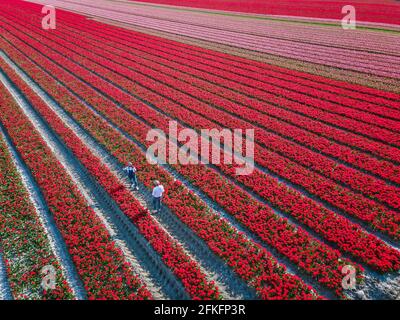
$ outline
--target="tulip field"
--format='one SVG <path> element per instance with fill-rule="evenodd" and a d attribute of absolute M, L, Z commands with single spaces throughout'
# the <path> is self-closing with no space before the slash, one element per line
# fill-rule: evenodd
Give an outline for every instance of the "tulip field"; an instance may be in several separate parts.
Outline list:
<path fill-rule="evenodd" d="M 352 2 L 360 11 L 360 26 L 355 30 L 343 30 L 340 26 L 342 1 L 284 1 L 234 0 L 202 1 L 148 0 L 138 1 L 86 0 L 5 0 L 0 2 L 0 299 L 157 300 L 247 300 L 400 299 L 400 3 L 392 0 Z M 254 169 L 248 174 L 236 175 L 239 164 L 219 162 L 188 164 L 174 162 L 169 153 L 166 163 L 152 164 L 145 155 L 151 145 L 147 134 L 155 129 L 167 133 L 166 149 L 183 145 L 168 134 L 172 121 L 178 134 L 205 129 L 253 131 Z M 155 179 L 165 188 L 160 212 L 153 212 L 152 193 Z M 55 28 L 43 28 L 43 5 L 55 7 Z M 133 190 L 123 169 L 131 161 L 136 168 L 139 190 Z M 230 153 L 221 144 L 216 150 L 222 160 Z"/>

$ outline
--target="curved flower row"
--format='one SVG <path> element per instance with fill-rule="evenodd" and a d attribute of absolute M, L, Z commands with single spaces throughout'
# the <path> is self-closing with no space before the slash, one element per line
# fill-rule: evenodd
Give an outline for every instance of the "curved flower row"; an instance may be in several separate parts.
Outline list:
<path fill-rule="evenodd" d="M 97 117 L 78 100 L 71 95 L 31 63 L 24 58 L 6 43 L 4 43 L 4 48 L 21 67 L 56 99 L 63 108 L 68 112 L 113 155 L 122 162 L 129 160 L 133 161 L 138 169 L 139 178 L 146 186 L 150 188 L 155 177 L 163 183 L 167 191 L 163 202 L 172 209 L 182 221 L 186 224 L 206 242 L 212 250 L 226 262 L 241 277 L 251 285 L 255 287 L 261 298 L 266 299 L 314 299 L 318 297 L 301 279 L 285 272 L 285 268 L 277 264 L 276 260 L 264 249 L 246 239 L 243 235 L 238 233 L 223 219 L 209 211 L 204 203 L 185 188 L 180 182 L 176 181 L 166 172 L 162 169 L 149 164 L 141 150 Z M 96 102 L 101 106 L 101 99 L 93 97 Z"/>
<path fill-rule="evenodd" d="M 8 279 L 14 299 L 73 299 L 73 293 L 64 276 L 60 265 L 51 249 L 49 241 L 34 207 L 29 200 L 29 196 L 24 186 L 16 168 L 13 163 L 11 155 L 2 137 L 0 135 L 0 245 L 7 268 Z M 56 289 L 52 290 L 43 290 L 41 284 L 43 276 L 41 273 L 43 267 L 52 265 L 56 271 Z"/>
<path fill-rule="evenodd" d="M 205 276 L 201 271 L 197 263 L 184 253 L 180 245 L 177 243 L 159 227 L 149 213 L 118 180 L 116 176 L 96 157 L 91 152 L 73 132 L 65 126 L 52 110 L 33 92 L 31 88 L 16 75 L 14 71 L 7 66 L 2 60 L 0 64 L 15 84 L 17 84 L 24 94 L 47 122 L 63 140 L 66 145 L 73 151 L 75 155 L 104 188 L 120 207 L 123 212 L 135 223 L 140 231 L 160 255 L 166 264 L 181 280 L 190 295 L 192 299 L 219 299 L 219 294 L 218 289 L 214 286 L 213 282 L 208 283 Z"/>
<path fill-rule="evenodd" d="M 322 199 L 345 211 L 350 214 L 359 218 L 369 223 L 380 230 L 389 234 L 394 237 L 398 237 L 398 225 L 396 213 L 388 210 L 383 206 L 359 195 L 353 193 L 318 175 L 314 175 L 310 177 L 310 172 L 306 169 L 287 159 L 277 154 L 256 148 L 255 158 L 259 163 L 272 171 L 297 184 L 305 188 L 311 193 L 317 195 Z M 95 71 L 122 87 L 153 103 L 155 105 L 163 105 L 162 110 L 183 121 L 190 119 L 190 125 L 197 128 L 216 127 L 216 124 L 199 116 L 195 116 L 187 110 L 162 97 L 161 95 L 155 94 L 144 87 L 135 86 L 132 90 L 132 83 L 118 74 L 111 72 L 107 69 L 90 61 L 83 57 L 73 53 L 69 53 L 70 57 L 75 59 L 90 69 Z M 100 84 L 102 80 L 93 75 L 89 75 L 86 70 L 78 66 L 67 59 L 63 59 L 62 65 L 71 66 L 74 73 L 78 74 L 87 81 L 96 85 Z M 116 93 L 111 87 L 106 85 L 105 92 L 114 98 L 121 94 L 120 92 Z M 215 112 L 211 110 L 206 114 L 211 118 L 219 118 L 214 120 L 221 122 L 222 117 L 217 117 Z M 146 85 L 157 89 L 158 84 L 153 81 L 148 81 Z M 58 55 L 51 52 L 46 53 L 54 59 L 61 59 Z M 53 43 L 53 46 L 61 50 L 65 49 Z M 236 123 L 236 119 L 232 118 L 230 122 Z M 238 125 L 231 124 L 230 127 L 236 128 Z M 163 90 L 163 95 L 168 94 L 167 90 Z M 227 123 L 226 116 L 222 122 Z M 40 48 L 41 45 L 36 44 L 36 48 Z M 126 70 L 117 70 L 121 72 L 126 72 Z M 25 41 L 31 41 L 28 37 Z M 140 75 L 135 78 L 136 81 Z M 173 92 L 176 95 L 180 93 Z M 105 61 L 102 63 L 109 63 Z"/>
<path fill-rule="evenodd" d="M 260 207 L 243 193 L 238 197 L 233 195 L 231 199 L 245 197 L 244 203 L 249 202 L 247 206 L 243 207 L 244 204 L 239 202 L 234 206 L 230 201 L 226 209 L 237 217 L 238 219 L 252 230 L 261 235 L 264 240 L 273 245 L 282 253 L 285 254 L 304 269 L 317 277 L 318 281 L 331 288 L 336 289 L 341 295 L 341 266 L 349 262 L 344 259 L 340 260 L 340 255 L 322 244 L 312 239 L 303 231 L 295 228 L 282 219 L 275 216 L 271 210 L 264 206 Z M 94 96 L 93 90 L 86 89 L 92 92 L 85 92 L 85 89 L 78 89 L 83 86 L 66 78 L 69 77 L 64 75 L 55 68 L 51 68 L 47 62 L 46 67 L 51 69 L 52 74 L 57 74 L 57 78 L 63 81 L 71 81 L 71 85 L 74 89 L 79 90 L 79 94 L 92 103 L 94 107 L 103 110 L 108 116 L 113 115 L 113 121 L 126 124 L 121 126 L 130 133 L 134 135 L 140 133 L 143 142 L 148 128 L 142 126 L 136 121 L 120 111 L 111 106 L 107 106 L 107 101 Z M 220 190 L 226 190 L 226 185 L 222 185 L 223 189 L 211 187 L 208 193 Z M 310 260 L 310 255 L 315 258 L 312 264 L 306 263 Z M 33 59 L 35 55 L 33 52 L 29 54 Z M 159 123 L 161 129 L 166 127 Z M 144 116 L 146 112 L 144 108 L 142 112 Z M 219 201 L 223 205 L 228 202 Z M 163 121 L 165 125 L 169 122 Z M 185 168 L 181 168 L 183 173 Z M 272 233 L 267 233 L 270 229 Z M 209 169 L 208 174 L 212 173 Z M 276 233 L 272 232 L 275 229 Z M 193 171 L 195 174 L 195 167 Z"/>
<path fill-rule="evenodd" d="M 89 299 L 145 299 L 150 298 L 150 294 L 143 285 L 133 273 L 129 265 L 125 262 L 121 251 L 117 249 L 99 218 L 88 205 L 61 165 L 25 115 L 19 108 L 3 85 L 1 86 L 0 120 L 6 129 L 19 153 L 35 178 L 54 217 L 56 224 L 64 238 L 73 261 L 83 282 Z"/>

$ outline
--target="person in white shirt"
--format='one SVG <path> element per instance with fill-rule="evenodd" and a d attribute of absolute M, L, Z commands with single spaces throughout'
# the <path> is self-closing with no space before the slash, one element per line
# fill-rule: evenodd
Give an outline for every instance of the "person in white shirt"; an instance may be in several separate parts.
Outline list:
<path fill-rule="evenodd" d="M 154 212 L 156 213 L 160 210 L 161 206 L 161 202 L 162 196 L 164 192 L 164 188 L 157 179 L 154 183 L 155 187 L 153 189 L 152 194 L 153 200 Z"/>
<path fill-rule="evenodd" d="M 123 170 L 127 172 L 128 177 L 131 183 L 131 187 L 137 190 L 139 190 L 137 178 L 136 174 L 137 170 L 132 164 L 130 161 L 125 168 Z"/>

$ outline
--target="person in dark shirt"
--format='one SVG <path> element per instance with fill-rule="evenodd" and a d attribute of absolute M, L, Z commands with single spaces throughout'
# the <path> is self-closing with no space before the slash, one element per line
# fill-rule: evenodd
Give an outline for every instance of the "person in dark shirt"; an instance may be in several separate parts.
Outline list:
<path fill-rule="evenodd" d="M 136 174 L 137 170 L 130 161 L 125 168 L 123 170 L 127 172 L 128 177 L 131 183 L 131 187 L 137 190 L 139 190 L 137 178 Z"/>

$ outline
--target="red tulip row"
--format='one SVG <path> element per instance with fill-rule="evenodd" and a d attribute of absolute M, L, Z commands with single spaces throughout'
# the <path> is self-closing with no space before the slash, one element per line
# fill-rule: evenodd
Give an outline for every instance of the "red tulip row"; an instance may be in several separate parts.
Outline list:
<path fill-rule="evenodd" d="M 294 100 L 331 113 L 337 114 L 356 119 L 375 125 L 379 123 L 385 127 L 389 125 L 399 129 L 398 125 L 395 121 L 384 118 L 400 119 L 400 113 L 398 110 L 379 105 L 363 100 L 361 104 L 359 99 L 363 97 L 353 93 L 354 98 L 350 98 L 337 95 L 318 88 L 311 88 L 304 86 L 302 79 L 296 78 L 296 81 L 283 79 L 276 77 L 274 73 L 266 74 L 252 74 L 245 70 L 240 68 L 232 67 L 228 68 L 222 64 L 211 60 L 194 56 L 190 53 L 186 53 L 176 49 L 176 47 L 168 48 L 160 47 L 158 42 L 153 44 L 147 42 L 147 36 L 142 34 L 135 34 L 131 35 L 124 40 L 120 41 L 115 37 L 107 37 L 102 30 L 108 27 L 104 25 L 96 25 L 97 32 L 100 36 L 102 42 L 111 40 L 114 48 L 117 43 L 121 43 L 129 47 L 128 52 L 134 52 L 139 49 L 141 53 L 139 55 L 143 56 L 143 52 L 150 52 L 157 56 L 163 57 L 169 61 L 177 63 L 177 70 L 185 71 L 190 70 L 189 73 L 201 76 L 205 72 L 212 81 L 216 83 L 243 93 L 252 92 L 252 96 L 260 99 L 265 100 L 264 96 L 267 91 L 273 93 L 279 89 L 283 89 L 285 93 L 283 96 Z M 67 30 L 73 33 L 77 32 L 86 35 L 88 31 L 86 27 L 91 22 L 76 23 L 72 20 L 67 22 L 73 23 L 73 27 Z M 90 42 L 89 38 L 85 39 Z M 324 102 L 322 106 L 320 102 Z M 400 108 L 400 104 L 396 105 Z"/>
<path fill-rule="evenodd" d="M 276 154 L 256 149 L 256 159 L 261 164 L 291 181 L 303 186 L 310 192 L 317 195 L 341 209 L 361 219 L 370 223 L 375 227 L 390 234 L 396 238 L 398 235 L 398 224 L 396 218 L 396 213 L 388 210 L 383 206 L 361 196 L 350 192 L 331 182 L 317 175 L 309 176 L 309 171 L 282 157 Z M 134 89 L 136 94 L 140 88 L 141 90 L 138 95 L 145 98 L 156 105 L 162 103 L 164 112 L 169 111 L 174 116 L 180 119 L 191 119 L 190 124 L 198 128 L 216 127 L 215 123 L 211 123 L 207 120 L 193 115 L 186 110 L 159 96 L 154 94 L 145 88 L 141 88 L 137 85 Z M 87 60 L 87 59 L 73 53 L 69 55 L 97 72 L 102 74 L 121 86 L 128 90 L 132 90 L 132 85 L 128 80 L 116 74 L 110 72 L 102 67 Z M 62 65 L 70 66 L 75 74 L 78 74 L 87 81 L 97 86 L 102 82 L 98 77 L 88 74 L 86 70 L 77 66 L 67 59 L 63 59 Z M 103 86 L 108 94 L 117 99 L 121 92 L 117 93 L 108 84 L 103 81 Z M 47 54 L 54 59 L 60 59 L 59 55 L 48 52 Z M 209 116 L 214 118 L 214 114 L 210 111 Z M 157 86 L 152 81 L 149 85 Z M 25 37 L 26 41 L 31 41 L 30 39 Z M 36 49 L 41 46 L 36 44 Z M 164 89 L 163 94 L 167 93 Z"/>
<path fill-rule="evenodd" d="M 266 250 L 252 243 L 228 225 L 226 221 L 209 211 L 204 203 L 185 188 L 180 182 L 176 181 L 166 172 L 161 168 L 150 165 L 141 150 L 106 124 L 72 96 L 66 92 L 51 79 L 11 48 L 8 44 L 4 43 L 4 48 L 20 66 L 55 98 L 70 114 L 112 154 L 122 162 L 129 160 L 133 161 L 138 169 L 138 177 L 149 189 L 154 178 L 160 179 L 167 191 L 163 202 L 177 214 L 179 218 L 204 240 L 214 252 L 224 260 L 241 277 L 256 288 L 261 298 L 266 299 L 278 298 L 283 299 L 313 299 L 317 296 L 298 277 L 287 274 L 283 266 L 279 266 L 274 259 Z M 102 100 L 95 96 L 90 96 L 94 101 L 94 105 L 102 106 Z"/>
<path fill-rule="evenodd" d="M 191 175 L 186 174 L 187 177 L 194 177 L 204 181 L 204 177 L 211 177 L 206 181 L 219 181 L 220 183 L 210 185 L 206 192 L 212 197 L 222 192 L 227 194 L 227 200 L 222 197 L 217 197 L 216 201 L 237 217 L 240 221 L 262 237 L 264 240 L 273 245 L 282 253 L 287 255 L 290 259 L 297 263 L 304 269 L 317 277 L 320 282 L 331 288 L 336 288 L 340 295 L 341 285 L 341 266 L 349 261 L 339 260 L 340 256 L 338 253 L 312 239 L 303 231 L 295 228 L 282 219 L 277 217 L 268 207 L 259 205 L 236 187 L 219 178 L 212 170 L 202 171 L 199 175 L 196 168 L 191 168 Z M 115 109 L 113 106 L 107 106 L 107 101 L 99 101 L 97 97 L 94 99 L 94 92 L 88 92 L 84 95 L 84 88 L 80 93 L 97 108 L 101 109 L 104 114 L 110 115 L 117 124 L 122 123 L 121 127 L 134 136 L 141 132 L 141 139 L 145 142 L 145 136 L 149 128 L 144 127 L 140 130 L 139 124 L 127 114 Z M 61 74 L 57 68 L 51 68 L 51 73 L 55 75 L 64 82 L 66 77 Z M 184 174 L 188 167 L 183 166 L 181 167 L 177 166 L 176 169 Z M 80 87 L 77 83 L 71 84 L 74 89 Z M 313 263 L 310 263 L 310 256 L 315 257 Z M 46 68 L 50 67 L 50 63 L 46 63 Z M 30 57 L 34 57 L 34 53 L 30 53 Z M 273 230 L 276 232 L 268 232 L 268 230 Z M 159 127 L 164 128 L 159 122 Z"/>
<path fill-rule="evenodd" d="M 388 211 L 383 207 L 377 204 L 372 201 L 350 193 L 343 192 L 342 189 L 326 180 L 321 179 L 321 177 L 315 175 L 312 179 L 306 174 L 304 174 L 305 170 L 299 166 L 293 166 L 293 163 L 282 157 L 265 152 L 261 153 L 257 152 L 256 157 L 260 163 L 270 168 L 275 165 L 274 170 L 288 179 L 301 182 L 303 186 L 307 183 L 308 190 L 319 195 L 325 200 L 329 201 L 344 210 L 370 223 L 381 230 L 387 232 L 396 238 L 398 235 L 398 223 L 396 223 L 396 213 Z M 180 119 L 192 119 L 191 124 L 198 128 L 211 127 L 216 124 L 208 122 L 195 115 L 195 117 L 191 114 L 182 114 L 185 110 L 178 106 L 173 109 L 174 115 L 178 114 Z M 68 60 L 63 58 L 62 65 L 70 65 L 75 74 L 80 74 L 82 78 L 98 87 L 101 80 L 94 76 L 90 76 L 85 69 L 78 67 Z M 129 90 L 130 86 L 126 79 L 117 75 L 112 80 L 124 86 L 124 82 L 126 83 L 125 88 Z M 102 87 L 106 87 L 110 95 L 117 99 L 121 93 L 117 93 L 113 90 L 109 90 L 109 86 L 105 83 Z M 163 111 L 172 109 L 170 101 L 162 101 L 167 108 L 163 108 Z M 160 102 L 159 97 L 155 97 L 150 91 L 150 101 Z M 376 218 L 380 216 L 380 211 L 387 212 L 387 217 L 381 220 Z M 141 96 L 149 97 L 149 91 L 142 91 Z M 92 68 L 101 68 L 94 64 L 88 62 Z M 58 55 L 53 55 L 52 59 L 59 59 Z M 295 175 L 301 174 L 300 178 L 294 179 Z M 82 60 L 80 56 L 73 54 L 72 55 Z M 322 184 L 325 189 L 320 189 Z M 111 78 L 111 72 L 107 75 Z M 97 72 L 105 71 L 101 69 Z"/>
<path fill-rule="evenodd" d="M 355 232 L 352 238 L 352 242 L 357 244 L 354 246 L 360 248 L 355 250 L 345 242 L 341 242 L 344 234 L 348 235 L 347 232 L 353 228 L 346 219 L 335 218 L 335 214 L 332 212 L 328 212 L 329 216 L 331 216 L 332 224 L 331 222 L 332 227 L 328 230 L 322 226 L 317 228 L 319 232 L 324 234 L 329 240 L 339 242 L 342 248 L 353 253 L 357 256 L 363 257 L 363 260 L 369 262 L 381 271 L 396 268 L 398 256 L 396 256 L 396 252 L 386 247 L 382 252 L 382 257 L 377 257 L 373 250 L 368 250 L 365 253 L 366 244 L 360 240 L 366 236 L 362 236 L 359 230 Z M 167 119 L 163 119 L 158 116 L 159 120 L 154 118 L 156 116 L 152 110 L 145 111 L 147 108 L 142 108 L 142 112 L 138 106 L 134 111 L 142 117 L 150 119 L 150 122 L 165 130 L 167 129 L 168 123 Z M 309 200 L 307 204 L 298 192 L 296 198 L 312 208 L 309 212 L 314 212 L 317 207 L 319 214 L 319 222 L 323 216 L 323 220 L 326 220 L 326 215 L 321 207 Z M 123 95 L 128 99 L 127 101 L 119 100 L 131 109 L 133 106 L 138 105 L 136 101 L 131 99 L 129 101 L 129 96 L 120 92 L 114 91 L 116 100 Z M 376 245 L 380 246 L 384 243 L 376 242 L 376 237 L 370 237 L 370 247 L 376 247 Z M 123 128 L 129 132 L 129 127 L 132 123 L 132 121 L 127 120 L 128 126 Z M 259 175 L 250 176 L 257 182 L 260 178 Z M 118 120 L 121 116 L 121 112 L 117 111 L 116 120 L 118 124 Z M 142 129 L 143 134 L 141 138 L 144 142 L 145 138 L 145 130 Z M 292 195 L 284 188 L 279 188 L 287 193 L 290 197 Z M 61 65 L 67 65 L 69 61 L 63 61 Z M 137 127 L 133 130 L 133 134 L 139 131 Z M 312 220 L 302 218 L 306 223 Z M 249 184 L 250 178 L 245 180 L 248 186 Z M 294 215 L 301 216 L 298 210 Z M 107 91 L 107 86 L 106 84 L 102 87 Z M 75 89 L 77 85 L 71 85 L 71 87 Z M 59 74 L 59 71 L 53 71 L 51 72 Z M 61 75 L 57 76 L 65 81 Z M 285 209 L 290 212 L 294 209 Z M 226 171 L 233 175 L 228 169 Z M 274 181 L 274 179 L 269 178 L 269 180 Z M 315 223 L 311 225 L 315 228 Z M 277 203 L 282 206 L 278 200 Z M 314 219 L 317 217 L 314 213 Z M 258 182 L 262 184 L 262 180 Z M 277 183 L 275 180 L 275 187 L 275 188 Z M 345 229 L 347 233 L 343 233 Z M 254 188 L 257 190 L 261 188 Z M 108 93 L 112 95 L 112 92 Z M 282 194 L 281 198 L 284 197 Z M 333 227 L 334 231 L 331 230 Z M 263 195 L 265 195 L 264 191 Z"/>
<path fill-rule="evenodd" d="M 74 297 L 71 289 L 62 273 L 60 265 L 51 249 L 49 241 L 35 209 L 29 200 L 29 196 L 24 186 L 3 138 L 0 135 L 0 245 L 7 268 L 8 279 L 14 299 L 73 299 Z M 49 265 L 53 266 L 56 271 L 56 289 L 44 291 L 41 285 L 43 274 L 41 274 L 42 268 Z"/>
<path fill-rule="evenodd" d="M 210 181 L 220 181 L 224 183 L 220 184 L 211 184 L 207 191 L 210 197 L 223 193 L 231 194 L 226 201 L 222 196 L 217 202 L 230 212 L 252 231 L 260 235 L 262 238 L 288 257 L 302 268 L 314 276 L 317 280 L 331 289 L 335 289 L 338 295 L 342 296 L 341 280 L 343 276 L 340 271 L 343 265 L 352 263 L 345 259 L 341 258 L 338 252 L 331 249 L 311 238 L 303 231 L 292 226 L 282 219 L 277 217 L 268 207 L 259 205 L 236 187 L 228 184 L 214 175 L 210 169 L 208 172 L 202 172 L 195 177 L 204 181 L 204 177 L 209 177 Z M 123 116 L 121 111 L 115 110 L 115 107 L 111 107 L 109 112 L 114 114 L 114 120 L 122 119 Z M 127 126 L 131 125 L 133 121 L 129 117 L 123 119 Z M 139 131 L 137 126 L 132 125 L 131 134 Z M 183 174 L 187 168 L 183 165 L 180 171 L 178 166 L 175 168 Z M 232 203 L 233 199 L 245 199 L 241 201 Z M 197 174 L 196 168 L 193 168 L 192 176 Z M 99 102 L 96 98 L 99 108 L 105 104 Z M 357 268 L 361 277 L 362 271 L 358 266 Z M 92 98 L 93 94 L 88 93 L 87 96 Z M 149 128 L 142 132 L 144 136 Z M 54 70 L 50 70 L 55 75 Z M 56 77 L 61 77 L 58 73 Z"/>
<path fill-rule="evenodd" d="M 208 283 L 205 276 L 201 271 L 197 263 L 184 253 L 180 245 L 177 243 L 159 227 L 155 221 L 150 215 L 124 186 L 119 182 L 117 177 L 95 156 L 90 151 L 74 133 L 62 123 L 62 122 L 56 115 L 32 90 L 27 84 L 20 79 L 10 67 L 1 60 L 0 65 L 7 73 L 10 78 L 21 89 L 24 94 L 47 122 L 63 140 L 68 147 L 72 150 L 77 157 L 104 188 L 120 207 L 123 212 L 135 223 L 140 231 L 154 248 L 160 255 L 165 263 L 181 280 L 190 295 L 192 299 L 218 299 L 219 295 L 218 290 L 212 282 Z"/>
<path fill-rule="evenodd" d="M 101 221 L 87 203 L 54 155 L 24 114 L 19 108 L 3 85 L 1 86 L 0 120 L 8 132 L 15 146 L 36 180 L 54 217 L 56 224 L 64 238 L 70 253 L 85 287 L 89 299 L 145 299 L 150 298 L 150 294 L 133 273 L 129 266 L 124 260 L 122 252 L 116 248 L 114 244 Z"/>
<path fill-rule="evenodd" d="M 385 230 L 392 234 L 396 236 L 398 229 L 396 229 L 395 216 L 393 215 L 391 220 L 389 219 L 384 221 L 384 227 L 380 226 L 380 229 Z M 372 215 L 374 216 L 368 215 L 364 216 L 367 221 L 371 221 L 373 222 L 376 216 L 376 214 Z M 82 75 L 84 78 L 86 72 L 83 72 Z M 348 202 L 343 203 L 347 206 L 348 206 Z M 96 86 L 99 82 L 98 79 L 95 80 L 97 81 Z M 255 188 L 256 192 L 260 188 Z M 63 61 L 63 65 L 66 63 L 68 64 L 68 62 L 64 62 Z M 360 212 L 363 213 L 364 211 L 360 209 Z M 375 208 L 373 205 L 372 207 L 373 211 Z M 159 121 L 154 125 L 158 125 Z M 110 92 L 111 96 L 114 93 Z M 120 93 L 115 97 L 117 98 Z M 76 72 L 76 70 L 73 71 Z M 248 182 L 247 185 L 249 185 Z M 91 77 L 94 78 L 96 77 Z"/>

